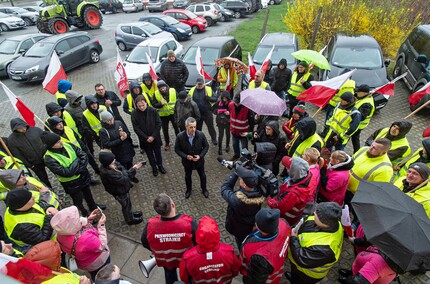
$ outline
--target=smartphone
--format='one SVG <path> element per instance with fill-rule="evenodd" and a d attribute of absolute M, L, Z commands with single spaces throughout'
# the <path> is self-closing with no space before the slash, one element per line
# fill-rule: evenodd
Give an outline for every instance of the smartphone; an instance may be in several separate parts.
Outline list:
<path fill-rule="evenodd" d="M 97 208 L 102 215 L 103 213 L 103 211 L 98 205 Z"/>
<path fill-rule="evenodd" d="M 147 162 L 146 161 L 142 161 L 140 162 L 143 166 L 147 164 Z"/>

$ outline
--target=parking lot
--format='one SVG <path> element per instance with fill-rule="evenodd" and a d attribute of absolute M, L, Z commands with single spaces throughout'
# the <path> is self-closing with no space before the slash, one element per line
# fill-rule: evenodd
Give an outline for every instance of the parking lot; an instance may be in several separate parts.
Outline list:
<path fill-rule="evenodd" d="M 175 202 L 178 211 L 187 213 L 197 219 L 205 215 L 209 215 L 217 220 L 220 227 L 222 241 L 233 244 L 235 239 L 225 231 L 224 224 L 226 209 L 226 205 L 219 192 L 221 184 L 228 175 L 229 171 L 217 163 L 217 148 L 211 145 L 206 160 L 206 168 L 208 184 L 210 195 L 208 199 L 204 198 L 198 189 L 197 174 L 194 174 L 194 189 L 190 199 L 184 199 L 185 186 L 183 170 L 180 159 L 172 150 L 163 152 L 164 163 L 168 173 L 157 177 L 153 177 L 150 168 L 143 168 L 138 175 L 139 183 L 130 192 L 132 199 L 134 210 L 142 210 L 145 218 L 153 217 L 152 200 L 161 192 L 165 192 L 170 195 Z M 117 24 L 132 21 L 137 21 L 140 16 L 149 13 L 145 11 L 137 13 L 130 13 L 106 14 L 101 29 L 88 31 L 92 36 L 100 41 L 104 50 L 101 56 L 101 61 L 97 64 L 87 64 L 67 73 L 68 78 L 73 84 L 73 90 L 85 95 L 95 94 L 94 85 L 99 82 L 104 84 L 107 90 L 117 91 L 113 75 L 116 59 L 116 45 L 114 41 L 114 32 Z M 109 195 L 105 192 L 102 186 L 92 188 L 97 202 L 109 205 L 106 214 L 108 219 L 106 225 L 109 231 L 124 237 L 124 240 L 132 240 L 139 244 L 143 225 L 129 226 L 124 222 L 119 204 Z M 369 127 L 362 132 L 361 136 L 363 140 L 378 128 L 388 126 L 394 121 L 402 118 L 409 114 L 407 98 L 410 93 L 401 81 L 396 86 L 396 94 L 389 101 L 386 107 L 375 114 Z M 46 118 L 45 104 L 54 101 L 54 97 L 41 88 L 41 84 L 22 84 L 2 77 L 0 80 L 4 83 L 18 96 L 42 119 Z M 137 269 L 132 269 L 127 266 L 132 255 L 133 261 L 147 257 L 138 255 L 126 248 L 118 247 L 112 248 L 113 262 L 119 264 L 126 274 L 127 278 L 134 283 L 157 283 L 156 281 L 150 282 L 142 278 Z M 15 117 L 19 117 L 10 104 L 2 89 L 0 89 L 0 135 L 8 136 L 10 132 L 9 121 Z M 190 40 L 180 42 L 186 48 L 199 39 L 209 36 L 226 34 L 245 19 L 235 20 L 231 22 L 218 23 L 203 33 L 193 34 Z M 415 115 L 410 120 L 414 125 L 408 137 L 413 151 L 420 147 L 422 130 L 430 125 L 430 120 L 429 116 Z M 348 268 L 353 259 L 353 254 L 349 245 L 345 241 L 341 261 L 333 267 L 329 275 L 322 283 L 335 283 L 337 278 L 337 268 Z M 0 39 L 15 35 L 38 32 L 35 26 L 31 26 L 24 29 L 1 33 Z M 67 204 L 71 204 L 56 179 L 53 185 L 65 199 Z M 320 131 L 325 116 L 324 112 L 315 116 Z M 410 280 L 406 277 L 401 283 L 425 283 L 426 280 Z M 308 106 L 308 111 L 312 114 L 317 110 L 314 106 Z M 147 157 L 137 153 L 135 162 Z M 131 125 L 128 115 L 122 113 L 127 123 Z M 349 143 L 346 151 L 350 153 L 353 149 Z M 170 131 L 171 141 L 174 141 L 174 132 Z M 123 59 L 129 52 L 120 52 Z M 136 142 L 136 137 L 133 133 L 133 137 Z"/>

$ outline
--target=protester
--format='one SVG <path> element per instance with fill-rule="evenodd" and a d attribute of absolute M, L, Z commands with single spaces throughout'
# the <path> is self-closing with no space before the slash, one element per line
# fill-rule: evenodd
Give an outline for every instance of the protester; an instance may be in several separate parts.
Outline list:
<path fill-rule="evenodd" d="M 265 77 L 265 73 L 261 70 L 258 70 L 255 74 L 255 79 L 249 83 L 249 84 L 248 88 L 251 89 L 260 88 L 271 91 L 270 90 L 270 84 L 265 81 L 264 82 Z"/>
<path fill-rule="evenodd" d="M 370 87 L 364 84 L 355 88 L 355 95 L 357 99 L 355 106 L 361 115 L 361 121 L 358 128 L 355 132 L 351 137 L 351 139 L 353 146 L 354 153 L 360 149 L 360 135 L 361 131 L 367 127 L 373 115 L 375 110 L 375 106 L 373 96 L 370 92 Z"/>
<path fill-rule="evenodd" d="M 294 69 L 293 75 L 292 75 L 290 83 L 290 87 L 287 93 L 289 101 L 289 107 L 290 111 L 289 116 L 290 118 L 292 116 L 292 112 L 294 108 L 298 103 L 297 96 L 303 92 L 311 87 L 310 81 L 313 81 L 314 79 L 313 75 L 310 73 L 309 64 L 304 61 L 300 61 Z"/>
<path fill-rule="evenodd" d="M 130 282 L 125 280 L 121 279 L 121 275 L 119 267 L 116 265 L 110 263 L 105 266 L 99 270 L 95 278 L 95 284 L 131 284 Z"/>
<path fill-rule="evenodd" d="M 10 121 L 10 124 L 12 132 L 8 138 L 8 146 L 13 156 L 19 158 L 27 168 L 31 169 L 44 184 L 51 188 L 52 187 L 45 169 L 45 165 L 43 155 L 45 154 L 46 148 L 41 141 L 40 136 L 43 130 L 37 127 L 31 127 L 23 120 L 19 118 L 15 118 Z"/>
<path fill-rule="evenodd" d="M 99 131 L 102 129 L 101 124 L 100 111 L 107 111 L 106 107 L 98 103 L 94 96 L 86 96 L 85 101 L 87 108 L 83 113 L 83 123 L 85 139 L 88 141 L 94 141 L 100 146 L 100 142 Z"/>
<path fill-rule="evenodd" d="M 243 241 L 253 230 L 255 222 L 255 216 L 265 201 L 265 197 L 261 195 L 257 188 L 258 182 L 258 177 L 256 173 L 241 166 L 239 166 L 224 182 L 221 187 L 221 195 L 228 204 L 225 226 L 227 231 L 235 237 L 238 249 L 240 249 Z M 234 187 L 238 179 L 240 186 L 235 192 Z"/>
<path fill-rule="evenodd" d="M 256 227 L 253 233 L 246 238 L 243 243 L 243 248 L 241 254 L 243 263 L 241 273 L 243 276 L 243 283 L 247 284 L 258 283 L 280 283 L 284 272 L 284 263 L 287 256 L 287 251 L 291 229 L 285 220 L 280 219 L 280 211 L 276 209 L 261 208 L 255 217 Z"/>
<path fill-rule="evenodd" d="M 44 121 L 48 122 L 49 118 L 56 117 L 60 118 L 63 120 L 63 124 L 71 128 L 76 134 L 79 138 L 82 138 L 83 129 L 82 126 L 82 120 L 76 121 L 74 118 L 68 111 L 64 110 L 61 106 L 56 103 L 52 102 L 45 104 L 45 108 L 47 113 L 49 117 Z M 48 131 L 48 128 L 47 130 L 45 126 L 45 130 Z"/>
<path fill-rule="evenodd" d="M 232 144 L 234 152 L 233 157 L 229 160 L 235 160 L 240 157 L 241 149 L 248 149 L 248 140 L 247 136 L 250 131 L 254 128 L 254 123 L 252 111 L 251 111 L 240 103 L 240 97 L 234 97 L 232 102 L 229 103 L 228 110 L 230 114 L 230 131 L 232 135 Z"/>
<path fill-rule="evenodd" d="M 292 72 L 288 67 L 287 69 L 287 61 L 285 58 L 281 58 L 279 62 L 277 66 L 278 67 L 273 68 L 273 80 L 271 84 L 271 90 L 275 92 L 278 96 L 280 98 L 284 100 L 285 99 L 285 95 L 289 88 L 290 87 Z"/>
<path fill-rule="evenodd" d="M 147 72 L 142 75 L 142 83 L 140 86 L 142 90 L 142 92 L 146 94 L 151 101 L 155 100 L 155 92 L 158 90 L 157 85 L 157 81 L 152 79 L 151 75 Z M 149 105 L 151 105 L 151 102 L 148 102 Z"/>
<path fill-rule="evenodd" d="M 195 243 L 195 235 L 197 224 L 191 216 L 185 214 L 177 213 L 175 204 L 171 198 L 162 192 L 153 202 L 153 207 L 159 216 L 150 218 L 144 228 L 141 239 L 142 245 L 149 250 L 151 250 L 156 260 L 157 266 L 164 268 L 165 280 L 165 284 L 172 284 L 178 280 L 177 270 L 184 252 L 192 248 Z"/>
<path fill-rule="evenodd" d="M 401 165 L 399 164 L 393 167 L 393 169 L 398 172 L 395 176 L 394 181 L 395 181 L 400 178 L 406 176 L 407 172 L 408 169 L 410 165 L 416 162 L 421 162 L 426 164 L 430 167 L 430 138 L 426 138 L 422 140 L 422 147 L 418 148 L 411 156 L 410 159 Z"/>
<path fill-rule="evenodd" d="M 230 113 L 229 111 L 230 95 L 228 91 L 222 91 L 220 97 L 220 101 L 215 104 L 216 118 L 216 122 L 218 129 L 219 136 L 218 137 L 218 155 L 222 155 L 222 144 L 224 137 L 224 133 L 226 138 L 226 144 L 225 151 L 228 153 L 230 150 Z"/>
<path fill-rule="evenodd" d="M 215 220 L 207 216 L 203 216 L 200 220 L 196 232 L 196 241 L 197 245 L 185 252 L 180 263 L 180 279 L 186 283 L 231 283 L 234 277 L 238 275 L 242 263 L 236 254 L 233 247 L 230 245 L 220 242 L 220 232 L 217 224 Z"/>
<path fill-rule="evenodd" d="M 57 91 L 55 95 L 56 101 L 56 103 L 62 107 L 65 107 L 67 104 L 68 102 L 65 93 L 72 88 L 72 83 L 66 80 L 59 80 L 57 86 L 58 86 Z"/>
<path fill-rule="evenodd" d="M 231 95 L 233 95 L 233 92 L 238 82 L 238 77 L 236 69 L 232 66 L 230 61 L 225 61 L 225 62 L 222 67 L 218 70 L 217 80 L 219 84 L 219 91 L 221 92 L 226 91 Z"/>
<path fill-rule="evenodd" d="M 0 154 L 0 168 L 1 170 L 14 169 L 25 171 L 24 172 L 26 176 L 31 176 L 30 172 L 26 166 L 25 166 L 21 160 L 15 157 L 7 156 L 9 155 L 4 156 Z"/>
<path fill-rule="evenodd" d="M 68 103 L 64 108 L 74 119 L 77 124 L 79 123 L 82 124 L 83 114 L 87 107 L 85 102 L 83 99 L 83 95 L 81 95 L 75 91 L 71 90 L 70 90 L 66 92 L 66 98 L 68 102 Z M 83 135 L 85 133 L 81 133 L 81 129 L 78 128 L 80 133 Z"/>
<path fill-rule="evenodd" d="M 131 115 L 131 114 L 135 108 L 136 110 L 136 105 L 135 101 L 136 99 L 139 95 L 143 95 L 146 100 L 148 105 L 152 107 L 152 102 L 149 98 L 146 93 L 143 92 L 141 87 L 137 81 L 131 81 L 129 85 L 129 92 L 126 96 L 123 103 L 123 111 L 126 113 Z"/>
<path fill-rule="evenodd" d="M 196 121 L 199 121 L 201 117 L 200 116 L 200 112 L 198 106 L 191 98 L 187 93 L 186 91 L 181 91 L 178 95 L 176 103 L 174 109 L 174 119 L 175 123 L 179 130 L 179 131 L 183 131 L 186 129 L 185 126 L 185 122 L 187 118 L 192 117 L 196 119 Z"/>
<path fill-rule="evenodd" d="M 294 139 L 290 142 L 285 145 L 287 151 L 286 155 L 290 157 L 302 157 L 303 153 L 304 153 L 305 149 L 312 147 L 320 151 L 323 145 L 323 142 L 321 138 L 316 132 L 316 123 L 314 119 L 310 117 L 305 117 L 297 122 L 296 127 L 297 134 L 295 134 Z"/>
<path fill-rule="evenodd" d="M 165 81 L 170 87 L 175 89 L 177 93 L 185 89 L 185 85 L 189 76 L 189 72 L 186 66 L 181 59 L 176 58 L 175 52 L 172 50 L 167 51 L 167 59 L 162 62 L 160 69 L 160 75 L 161 79 Z"/>
<path fill-rule="evenodd" d="M 293 140 L 296 134 L 296 126 L 297 122 L 304 118 L 309 116 L 305 108 L 304 102 L 299 101 L 297 105 L 293 108 L 293 110 L 291 118 L 284 123 L 282 127 L 283 130 L 287 136 L 287 137 L 290 141 Z"/>
<path fill-rule="evenodd" d="M 118 120 L 122 122 L 124 126 L 124 128 L 127 128 L 126 124 L 119 112 L 118 107 L 122 106 L 121 105 L 121 100 L 117 95 L 115 92 L 106 90 L 103 84 L 99 83 L 98 82 L 95 86 L 95 89 L 96 93 L 94 96 L 96 99 L 99 105 L 102 105 L 106 107 L 107 111 L 109 111 L 114 116 L 115 120 Z"/>

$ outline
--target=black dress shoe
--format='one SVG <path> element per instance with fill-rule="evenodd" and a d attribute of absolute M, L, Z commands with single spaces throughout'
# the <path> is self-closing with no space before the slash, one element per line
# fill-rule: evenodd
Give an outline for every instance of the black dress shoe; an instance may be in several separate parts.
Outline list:
<path fill-rule="evenodd" d="M 216 145 L 214 146 L 218 145 L 218 142 L 216 140 L 212 140 L 213 145 Z"/>
<path fill-rule="evenodd" d="M 157 169 L 153 169 L 153 175 L 154 177 L 158 176 L 158 170 Z"/>
<path fill-rule="evenodd" d="M 101 210 L 104 210 L 108 207 L 106 205 L 102 204 L 96 204 L 98 208 L 99 207 Z"/>
<path fill-rule="evenodd" d="M 164 168 L 163 166 L 159 166 L 158 168 L 161 173 L 162 174 L 166 174 L 167 172 Z"/>
<path fill-rule="evenodd" d="M 128 221 L 127 222 L 128 225 L 134 225 L 139 224 L 143 222 L 143 218 L 141 217 L 137 218 L 133 218 L 132 220 Z"/>
<path fill-rule="evenodd" d="M 206 199 L 207 198 L 209 197 L 209 192 L 207 190 L 203 190 L 202 193 Z"/>
<path fill-rule="evenodd" d="M 231 152 L 230 151 L 230 147 L 228 146 L 226 146 L 225 151 L 227 153 Z"/>
<path fill-rule="evenodd" d="M 346 277 L 352 275 L 352 271 L 347 269 L 339 269 L 339 275 Z"/>
<path fill-rule="evenodd" d="M 188 199 L 189 198 L 191 194 L 191 190 L 188 191 L 188 189 L 185 193 L 185 198 Z"/>
<path fill-rule="evenodd" d="M 136 212 L 132 212 L 133 216 L 137 218 L 144 216 L 143 215 L 142 211 L 134 211 Z"/>
<path fill-rule="evenodd" d="M 134 176 L 131 180 L 132 182 L 137 183 L 140 181 L 135 177 Z"/>

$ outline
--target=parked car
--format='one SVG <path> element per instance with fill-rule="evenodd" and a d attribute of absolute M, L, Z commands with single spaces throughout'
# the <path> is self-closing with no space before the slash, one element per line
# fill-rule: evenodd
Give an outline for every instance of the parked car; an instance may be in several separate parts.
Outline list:
<path fill-rule="evenodd" d="M 168 5 L 167 0 L 149 0 L 148 3 L 147 8 L 149 12 L 160 11 L 162 12 L 168 9 Z"/>
<path fill-rule="evenodd" d="M 124 51 L 133 48 L 141 42 L 153 37 L 173 38 L 173 35 L 171 33 L 163 31 L 158 27 L 148 22 L 137 22 L 135 23 L 129 23 L 119 24 L 116 29 L 115 36 L 115 40 L 120 50 Z"/>
<path fill-rule="evenodd" d="M 119 11 L 123 10 L 123 4 L 118 0 L 100 0 L 99 3 L 100 4 L 99 7 L 100 11 L 104 14 L 107 12 L 110 12 L 114 14 L 118 12 Z"/>
<path fill-rule="evenodd" d="M 218 69 L 214 63 L 214 60 L 220 58 L 230 56 L 242 60 L 242 50 L 240 44 L 231 36 L 214 36 L 212 37 L 207 37 L 200 40 L 191 45 L 184 55 L 183 60 L 187 67 L 189 72 L 189 76 L 185 86 L 188 92 L 196 83 L 196 79 L 202 76 L 197 72 L 195 58 L 197 50 L 199 46 L 205 71 L 205 72 L 215 79 L 217 78 Z M 207 84 L 211 86 L 215 90 L 217 86 L 217 81 L 208 81 Z"/>
<path fill-rule="evenodd" d="M 4 40 L 0 43 L 0 55 L 1 53 L 0 62 L 0 76 L 2 77 L 7 76 L 7 70 L 10 64 L 17 58 L 22 54 L 26 52 L 33 44 L 49 36 L 46 34 L 37 33 L 33 34 L 29 34 L 16 36 L 8 38 Z"/>
<path fill-rule="evenodd" d="M 34 12 L 39 13 L 39 12 L 41 9 L 41 7 L 39 6 L 23 6 L 25 7 L 20 7 L 30 12 Z"/>
<path fill-rule="evenodd" d="M 219 20 L 220 22 L 231 21 L 234 17 L 234 12 L 219 5 L 214 3 L 214 7 L 218 10 L 219 10 L 221 14 L 221 18 Z"/>
<path fill-rule="evenodd" d="M 186 24 L 190 26 L 192 31 L 194 34 L 205 31 L 207 27 L 207 21 L 203 18 L 187 10 L 181 9 L 171 9 L 173 10 L 168 10 L 163 12 L 163 14 L 171 17 L 174 18 L 182 23 Z"/>
<path fill-rule="evenodd" d="M 141 0 L 124 0 L 123 5 L 123 10 L 125 13 L 132 12 L 136 12 L 143 11 L 144 9 L 143 2 L 142 4 Z"/>
<path fill-rule="evenodd" d="M 10 30 L 24 28 L 26 25 L 23 19 L 20 18 L 15 16 L 11 16 L 7 14 L 3 13 L 0 12 L 0 27 L 2 31 L 8 31 Z"/>
<path fill-rule="evenodd" d="M 287 60 L 287 67 L 293 70 L 298 61 L 290 54 L 300 49 L 297 37 L 295 34 L 289 33 L 278 32 L 276 33 L 269 33 L 264 36 L 259 43 L 254 53 L 253 57 L 253 61 L 257 70 L 260 69 L 267 55 L 275 45 L 271 58 L 273 65 L 276 66 L 283 57 Z"/>
<path fill-rule="evenodd" d="M 220 3 L 221 6 L 232 11 L 233 11 L 234 15 L 235 18 L 238 19 L 241 17 L 243 17 L 250 13 L 250 8 L 249 3 L 238 0 L 227 0 Z"/>
<path fill-rule="evenodd" d="M 39 16 L 38 12 L 31 12 L 19 7 L 0 7 L 0 12 L 13 16 L 19 17 L 24 20 L 27 26 L 30 26 L 35 24 Z"/>
<path fill-rule="evenodd" d="M 282 0 L 270 0 L 269 3 L 271 5 L 277 5 L 281 4 Z"/>
<path fill-rule="evenodd" d="M 173 8 L 176 9 L 185 9 L 190 3 L 190 1 L 188 0 L 174 0 L 173 3 Z"/>
<path fill-rule="evenodd" d="M 141 76 L 142 78 L 143 73 L 149 72 L 149 64 L 146 55 L 149 49 L 151 53 L 150 55 L 152 59 L 155 70 L 158 72 L 160 65 L 167 57 L 167 51 L 172 49 L 179 58 L 182 55 L 184 50 L 183 46 L 174 39 L 170 38 L 154 38 L 147 41 L 142 42 L 133 49 L 133 50 L 127 57 L 123 64 L 125 68 L 127 76 L 130 81 L 135 80 L 142 81 Z"/>
<path fill-rule="evenodd" d="M 222 16 L 220 11 L 215 8 L 214 3 L 197 3 L 187 7 L 187 11 L 188 10 L 199 16 L 201 16 L 206 19 L 208 26 L 212 26 L 220 20 Z"/>
<path fill-rule="evenodd" d="M 7 71 L 9 76 L 13 80 L 23 82 L 31 82 L 44 80 L 53 52 L 57 52 L 59 58 L 63 68 L 67 71 L 87 63 L 98 63 L 103 49 L 98 40 L 93 39 L 89 33 L 85 32 L 75 32 L 53 35 L 39 41 L 32 46 L 28 51 L 11 63 Z"/>
<path fill-rule="evenodd" d="M 186 24 L 182 23 L 175 19 L 169 16 L 165 15 L 155 16 L 143 16 L 138 20 L 141 21 L 149 22 L 155 25 L 164 31 L 169 32 L 174 36 L 176 40 L 186 40 L 190 38 L 192 34 L 191 27 Z"/>
<path fill-rule="evenodd" d="M 384 61 L 382 50 L 378 43 L 373 37 L 366 35 L 349 36 L 342 34 L 337 34 L 330 38 L 322 53 L 328 60 L 331 70 L 319 70 L 319 76 L 320 80 L 326 80 L 340 75 L 357 68 L 351 79 L 355 81 L 357 85 L 366 84 L 372 89 L 383 85 L 389 82 L 386 69 L 390 62 L 389 60 Z M 377 93 L 374 97 L 376 110 L 384 107 L 388 101 L 388 97 Z"/>

